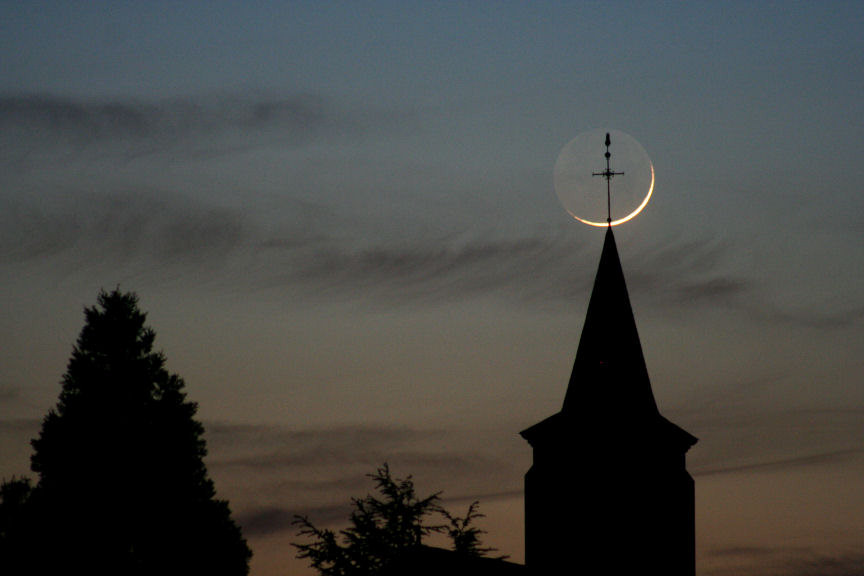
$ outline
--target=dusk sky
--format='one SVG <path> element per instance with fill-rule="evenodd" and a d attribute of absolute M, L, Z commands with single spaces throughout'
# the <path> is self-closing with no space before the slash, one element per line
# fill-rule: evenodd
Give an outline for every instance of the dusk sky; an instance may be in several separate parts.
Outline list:
<path fill-rule="evenodd" d="M 864 574 L 864 4 L 860 2 L 59 2 L 2 2 L 0 16 L 0 479 L 29 474 L 30 440 L 56 399 L 72 346 L 101 288 L 135 291 L 171 370 L 183 377 L 208 434 L 208 469 L 253 548 L 252 576 L 312 575 L 294 556 L 294 513 L 337 527 L 351 498 L 372 490 L 367 475 L 386 460 L 397 476 L 413 475 L 420 493 L 443 491 L 444 503 L 458 513 L 479 498 L 489 546 L 523 561 L 522 488 L 532 453 L 518 432 L 561 409 L 605 232 L 573 221 L 553 192 L 553 166 L 563 145 L 585 130 L 620 130 L 640 141 L 656 168 L 655 194 L 640 216 L 614 230 L 655 395 L 662 414 L 700 439 L 687 458 L 696 483 L 697 573 L 707 576 L 848 576 Z"/>

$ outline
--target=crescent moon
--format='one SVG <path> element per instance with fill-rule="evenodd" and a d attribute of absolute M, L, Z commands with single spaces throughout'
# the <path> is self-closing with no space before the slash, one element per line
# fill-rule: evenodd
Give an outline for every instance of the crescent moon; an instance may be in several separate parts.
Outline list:
<path fill-rule="evenodd" d="M 635 217 L 642 211 L 649 201 L 653 192 L 655 180 L 653 164 L 649 162 L 651 173 L 651 181 L 648 192 L 641 204 L 632 212 L 625 217 L 609 222 L 599 222 L 587 220 L 579 217 L 571 213 L 572 216 L 579 221 L 588 225 L 598 227 L 615 226 L 627 222 Z"/>

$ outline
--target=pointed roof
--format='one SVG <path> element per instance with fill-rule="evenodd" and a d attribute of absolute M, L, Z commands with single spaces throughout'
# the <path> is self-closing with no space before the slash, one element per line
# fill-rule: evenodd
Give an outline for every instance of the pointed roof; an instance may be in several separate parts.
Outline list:
<path fill-rule="evenodd" d="M 588 428 L 626 434 L 650 432 L 650 436 L 671 438 L 686 451 L 697 439 L 660 415 L 653 394 L 611 225 L 607 230 L 599 264 L 562 410 L 558 413 L 525 430 L 520 434 L 533 445 L 548 438 L 567 435 L 577 429 L 584 430 Z"/>
<path fill-rule="evenodd" d="M 568 412 L 585 410 L 594 411 L 611 409 L 619 413 L 647 415 L 657 412 L 645 362 L 611 225 L 607 230 L 599 264 L 562 410 Z"/>

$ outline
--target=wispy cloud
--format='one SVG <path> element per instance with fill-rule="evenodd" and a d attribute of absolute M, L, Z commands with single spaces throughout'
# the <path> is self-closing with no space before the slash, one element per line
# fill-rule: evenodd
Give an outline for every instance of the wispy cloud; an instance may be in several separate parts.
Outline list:
<path fill-rule="evenodd" d="M 777 407 L 777 390 L 782 390 L 784 380 L 756 383 L 728 397 L 705 403 L 674 414 L 678 421 L 686 421 L 688 430 L 705 439 L 693 453 L 690 468 L 695 476 L 756 472 L 769 472 L 807 467 L 829 466 L 852 459 L 860 458 L 864 451 L 860 431 L 864 408 L 855 406 L 841 409 L 795 408 L 782 409 Z M 766 408 L 764 402 L 773 398 L 774 408 Z"/>
<path fill-rule="evenodd" d="M 840 328 L 846 328 L 860 324 L 864 318 L 864 305 L 855 305 L 837 310 L 833 309 L 788 309 L 767 303 L 764 305 L 751 307 L 752 317 L 759 318 L 775 323 L 802 326 L 809 328 L 830 330 Z"/>
<path fill-rule="evenodd" d="M 864 447 L 851 448 L 806 455 L 769 461 L 757 462 L 746 464 L 701 468 L 693 472 L 697 476 L 704 476 L 751 471 L 769 471 L 789 469 L 843 461 L 860 454 L 864 453 Z"/>
<path fill-rule="evenodd" d="M 407 450 L 423 444 L 425 439 L 439 435 L 440 431 L 424 431 L 403 427 L 379 427 L 349 426 L 304 430 L 297 430 L 267 426 L 236 426 L 228 424 L 215 424 L 208 426 L 209 436 L 230 455 L 214 462 L 218 466 L 258 471 L 286 469 L 299 466 L 353 464 L 377 459 L 385 455 Z"/>
<path fill-rule="evenodd" d="M 53 269 L 80 268 L 89 262 L 151 268 L 155 265 L 186 265 L 198 269 L 212 265 L 250 289 L 294 287 L 311 299 L 364 298 L 369 304 L 389 307 L 460 300 L 490 296 L 542 308 L 570 305 L 589 294 L 597 257 L 577 248 L 580 242 L 568 231 L 550 228 L 527 235 L 506 235 L 478 230 L 465 234 L 379 239 L 371 224 L 347 221 L 335 210 L 308 202 L 284 199 L 282 205 L 289 216 L 278 228 L 268 227 L 240 209 L 210 205 L 189 195 L 127 190 L 122 193 L 82 192 L 56 198 L 49 206 L 18 197 L 1 199 L 0 261 L 17 264 L 46 259 L 60 265 Z M 627 272 L 631 291 L 668 306 L 736 305 L 751 286 L 742 278 L 708 270 L 720 256 L 713 243 L 696 244 L 687 243 L 687 259 L 670 258 L 668 245 L 643 252 Z"/>
<path fill-rule="evenodd" d="M 552 274 L 557 277 L 566 269 L 562 260 L 565 253 L 552 237 L 530 237 L 492 239 L 480 238 L 472 240 L 424 239 L 420 241 L 375 246 L 357 249 L 346 243 L 321 245 L 319 250 L 299 255 L 296 280 L 320 288 L 341 291 L 347 288 L 390 303 L 460 299 L 480 295 L 510 293 L 518 297 L 529 299 L 550 286 L 543 281 L 544 275 Z M 563 266 L 553 266 L 556 260 Z M 531 283 L 539 280 L 543 286 Z"/>
<path fill-rule="evenodd" d="M 228 209 L 202 205 L 188 198 L 176 197 L 168 199 L 142 193 L 117 195 L 79 192 L 72 198 L 59 198 L 51 205 L 40 205 L 15 198 L 0 199 L 3 213 L 0 217 L 0 261 L 19 263 L 52 257 L 67 257 L 73 252 L 83 260 L 126 262 L 136 258 L 166 261 L 182 261 L 188 264 L 213 262 L 222 258 L 244 240 L 247 225 L 239 213 Z"/>
<path fill-rule="evenodd" d="M 734 546 L 732 547 L 714 548 L 706 552 L 707 555 L 713 557 L 727 557 L 750 556 L 754 557 L 771 555 L 776 553 L 776 549 L 764 547 L 750 546 Z"/>
<path fill-rule="evenodd" d="M 720 277 L 715 277 L 700 279 L 692 279 L 680 281 L 674 289 L 674 298 L 684 303 L 697 303 L 703 301 L 727 303 L 739 295 L 746 292 L 749 286 L 742 278 Z"/>
<path fill-rule="evenodd" d="M 81 99 L 43 94 L 0 94 L 0 140 L 4 153 L 0 161 L 8 171 L 37 174 L 45 170 L 83 162 L 128 161 L 134 159 L 153 157 L 171 163 L 181 158 L 190 159 L 226 156 L 260 148 L 294 148 L 316 142 L 322 138 L 356 137 L 380 131 L 388 132 L 413 123 L 415 111 L 378 110 L 373 107 L 352 107 L 340 105 L 320 94 L 304 93 L 272 97 L 253 95 L 216 95 L 156 100 L 116 99 L 111 100 Z"/>
<path fill-rule="evenodd" d="M 597 256 L 579 248 L 581 240 L 569 229 L 546 228 L 526 235 L 504 235 L 476 230 L 470 234 L 410 238 L 398 243 L 369 243 L 370 234 L 360 234 L 361 242 L 337 240 L 318 234 L 308 246 L 285 242 L 262 245 L 261 256 L 292 263 L 280 267 L 286 272 L 271 279 L 279 285 L 298 283 L 315 288 L 314 294 L 320 297 L 336 297 L 346 292 L 394 305 L 488 296 L 506 299 L 537 307 L 557 307 L 585 299 L 592 286 Z M 690 241 L 683 247 L 657 246 L 643 249 L 627 269 L 630 290 L 665 306 L 733 305 L 752 288 L 742 276 L 728 275 L 718 263 L 730 249 L 709 241 Z M 674 257 L 669 253 L 673 251 L 686 257 Z"/>
<path fill-rule="evenodd" d="M 211 461 L 211 466 L 260 474 L 273 472 L 279 474 L 289 470 L 310 467 L 333 470 L 339 479 L 346 471 L 353 470 L 349 475 L 361 479 L 387 460 L 396 468 L 403 467 L 408 470 L 404 474 L 424 475 L 452 469 L 469 470 L 491 466 L 498 469 L 501 465 L 494 456 L 477 454 L 476 449 L 484 442 L 475 438 L 466 442 L 465 431 L 379 426 L 347 426 L 302 430 L 293 430 L 278 426 L 237 426 L 222 424 L 207 424 L 208 441 L 218 454 Z M 284 478 L 291 482 L 299 476 L 285 474 Z"/>
<path fill-rule="evenodd" d="M 331 526 L 344 523 L 350 512 L 350 503 L 346 502 L 338 505 L 311 507 L 296 511 L 292 511 L 280 506 L 261 507 L 236 514 L 236 519 L 242 528 L 245 537 L 256 537 L 285 532 L 297 532 L 297 527 L 293 524 L 297 516 L 308 516 L 317 526 Z"/>
<path fill-rule="evenodd" d="M 864 555 L 859 552 L 845 552 L 832 555 L 817 552 L 805 547 L 778 546 L 774 547 L 762 546 L 734 546 L 736 547 L 717 548 L 706 551 L 706 557 L 723 561 L 725 565 L 712 568 L 710 574 L 750 574 L 766 576 L 864 576 Z"/>
<path fill-rule="evenodd" d="M 226 98 L 195 98 L 151 101 L 137 100 L 87 100 L 41 94 L 0 96 L 0 127 L 8 133 L 50 139 L 56 144 L 88 144 L 103 141 L 123 142 L 153 140 L 163 145 L 234 129 L 258 131 L 277 128 L 294 139 L 301 139 L 338 123 L 336 115 L 325 103 L 322 97 L 314 95 L 296 95 L 278 99 Z"/>
<path fill-rule="evenodd" d="M 864 576 L 864 554 L 858 553 L 850 553 L 833 556 L 818 554 L 811 554 L 788 562 L 788 568 L 784 573 L 790 576 Z"/>
<path fill-rule="evenodd" d="M 398 427 L 348 426 L 303 430 L 294 430 L 276 426 L 237 426 L 225 424 L 209 424 L 207 428 L 211 454 L 208 465 L 214 475 L 225 480 L 225 493 L 245 494 L 244 498 L 231 498 L 245 533 L 253 536 L 293 530 L 291 523 L 295 515 L 307 515 L 320 525 L 334 525 L 346 520 L 351 497 L 361 497 L 373 491 L 375 487 L 368 476 L 386 461 L 396 477 L 413 476 L 419 494 L 441 493 L 450 503 L 500 497 L 502 492 L 520 493 L 523 470 L 517 469 L 505 454 L 490 448 L 490 439 L 462 431 Z M 232 486 L 237 482 L 254 482 L 254 489 Z"/>
<path fill-rule="evenodd" d="M 754 279 L 754 274 L 747 267 L 731 263 L 743 249 L 727 240 L 707 238 L 671 238 L 664 242 L 647 245 L 631 257 L 626 258 L 625 273 L 631 294 L 665 306 L 668 310 L 681 310 L 703 306 L 720 306 L 740 313 L 750 321 L 760 321 L 767 324 L 796 326 L 815 329 L 828 329 L 845 328 L 859 324 L 864 318 L 864 307 L 856 302 L 846 302 L 829 306 L 810 305 L 806 308 L 793 309 L 779 303 L 770 286 Z"/>

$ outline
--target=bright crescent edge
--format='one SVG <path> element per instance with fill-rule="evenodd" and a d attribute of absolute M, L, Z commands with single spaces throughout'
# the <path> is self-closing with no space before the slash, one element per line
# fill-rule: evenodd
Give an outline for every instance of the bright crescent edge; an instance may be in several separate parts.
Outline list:
<path fill-rule="evenodd" d="M 642 211 L 649 201 L 653 193 L 655 178 L 653 164 L 649 162 L 651 169 L 651 182 L 648 193 L 640 205 L 635 210 L 625 217 L 611 222 L 597 222 L 583 219 L 571 213 L 572 216 L 579 221 L 588 225 L 598 227 L 615 226 L 626 222 L 632 219 Z"/>

